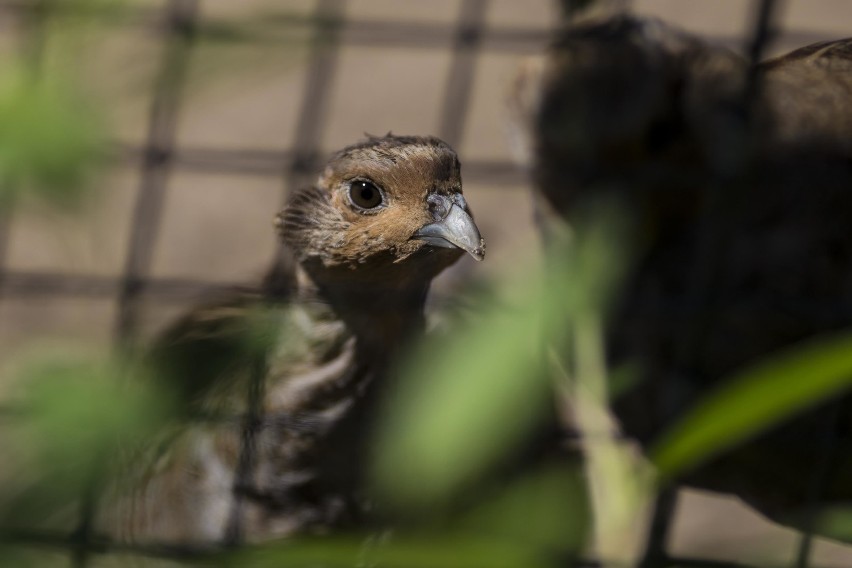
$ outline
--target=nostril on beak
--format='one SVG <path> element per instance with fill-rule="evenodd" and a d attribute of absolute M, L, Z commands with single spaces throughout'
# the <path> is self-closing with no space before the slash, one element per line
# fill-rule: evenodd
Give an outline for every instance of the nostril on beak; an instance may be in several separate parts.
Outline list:
<path fill-rule="evenodd" d="M 466 201 L 461 193 L 454 193 L 453 198 L 454 202 L 464 210 L 469 213 L 469 210 Z"/>

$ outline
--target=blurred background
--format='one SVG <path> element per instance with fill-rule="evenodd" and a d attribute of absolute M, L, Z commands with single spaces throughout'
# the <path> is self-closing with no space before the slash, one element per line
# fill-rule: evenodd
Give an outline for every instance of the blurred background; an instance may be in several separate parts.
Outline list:
<path fill-rule="evenodd" d="M 329 153 L 370 134 L 435 134 L 456 148 L 463 165 L 464 189 L 488 245 L 489 259 L 480 265 L 465 257 L 436 283 L 436 298 L 448 294 L 462 281 L 490 279 L 539 252 L 527 176 L 513 154 L 507 125 L 506 88 L 524 59 L 539 56 L 560 19 L 560 4 L 552 0 L 118 0 L 0 0 L 0 107 L 31 74 L 56 85 L 62 97 L 41 99 L 21 87 L 48 125 L 48 137 L 61 151 L 64 143 L 97 166 L 79 173 L 59 159 L 55 169 L 68 184 L 39 179 L 24 168 L 27 157 L 0 166 L 3 206 L 0 217 L 0 377 L 12 376 L 28 354 L 52 348 L 96 354 L 112 351 L 119 340 L 144 342 L 210 289 L 259 280 L 277 250 L 271 221 L 291 189 L 310 182 Z M 794 531 L 770 523 L 732 498 L 684 490 L 669 546 L 670 554 L 721 560 L 789 564 L 800 539 Z M 634 11 L 662 19 L 741 51 L 753 26 L 753 4 L 741 1 L 634 0 Z M 772 55 L 818 41 L 851 35 L 852 5 L 848 0 L 789 0 L 781 5 Z M 814 550 L 814 565 L 852 566 L 852 549 L 821 540 Z M 57 191 L 74 195 L 67 207 L 54 208 Z"/>

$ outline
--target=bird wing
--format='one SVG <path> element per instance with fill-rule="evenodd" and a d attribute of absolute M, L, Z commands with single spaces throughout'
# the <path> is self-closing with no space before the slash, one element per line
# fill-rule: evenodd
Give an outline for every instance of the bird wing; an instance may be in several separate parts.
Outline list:
<path fill-rule="evenodd" d="M 254 499 L 243 507 L 264 511 L 265 499 L 274 501 L 272 507 L 287 503 L 286 513 L 250 515 L 253 534 L 287 534 L 328 518 L 332 507 L 324 502 L 315 503 L 304 497 L 302 487 L 314 481 L 313 455 L 317 440 L 347 407 L 347 393 L 353 389 L 355 368 L 349 331 L 327 306 L 297 299 L 269 283 L 262 287 L 229 290 L 195 308 L 171 325 L 156 341 L 146 358 L 155 380 L 177 396 L 177 419 L 162 425 L 160 432 L 140 448 L 129 448 L 129 466 L 111 492 L 99 519 L 106 533 L 126 541 L 219 542 L 235 512 L 235 474 L 244 442 L 241 437 L 253 373 L 262 368 L 265 394 L 262 404 L 262 425 L 254 442 L 256 467 L 251 487 L 242 488 Z"/>
<path fill-rule="evenodd" d="M 780 56 L 765 61 L 762 65 L 764 69 L 769 70 L 781 67 L 805 64 L 823 67 L 831 67 L 838 70 L 843 69 L 852 70 L 852 38 L 844 38 L 844 39 L 820 42 L 809 45 Z"/>
<path fill-rule="evenodd" d="M 188 312 L 167 328 L 155 341 L 144 357 L 141 379 L 152 383 L 165 404 L 172 403 L 170 419 L 159 424 L 141 445 L 129 445 L 114 465 L 116 473 L 99 512 L 99 523 L 105 533 L 122 540 L 139 542 L 147 539 L 182 542 L 216 542 L 221 539 L 233 507 L 233 484 L 240 451 L 241 413 L 245 412 L 253 362 L 265 356 L 282 336 L 275 324 L 289 304 L 286 300 L 272 301 L 259 287 L 224 290 Z"/>
<path fill-rule="evenodd" d="M 262 292 L 256 288 L 230 291 L 186 313 L 157 338 L 147 357 L 155 379 L 167 393 L 174 393 L 184 411 L 213 405 L 212 397 L 226 398 L 245 383 L 252 360 L 263 355 L 276 340 L 275 319 L 283 306 L 281 302 L 272 303 L 265 300 Z"/>
<path fill-rule="evenodd" d="M 252 363 L 272 348 L 280 338 L 281 329 L 280 322 L 296 291 L 294 260 L 291 253 L 286 247 L 280 247 L 273 263 L 259 286 L 233 287 L 216 293 L 179 318 L 157 337 L 145 358 L 157 381 L 167 394 L 175 394 L 180 411 L 213 410 L 217 400 L 220 404 L 234 398 L 234 394 L 247 392 L 244 386 Z M 246 397 L 237 395 L 239 401 Z"/>
<path fill-rule="evenodd" d="M 852 96 L 852 37 L 841 40 L 817 43 L 764 62 L 760 67 L 763 72 L 765 110 L 769 114 L 767 147 L 772 151 L 780 149 L 808 155 L 851 156 L 852 152 Z"/>

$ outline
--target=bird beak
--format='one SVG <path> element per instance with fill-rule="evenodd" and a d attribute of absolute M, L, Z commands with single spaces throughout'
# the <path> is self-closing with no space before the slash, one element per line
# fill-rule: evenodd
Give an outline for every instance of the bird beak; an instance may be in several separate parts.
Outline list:
<path fill-rule="evenodd" d="M 448 248 L 459 248 L 467 252 L 478 261 L 483 260 L 485 253 L 485 242 L 468 211 L 463 197 L 459 194 L 448 196 L 434 194 L 429 196 L 430 208 L 439 220 L 421 227 L 412 237 L 423 241 L 433 246 Z"/>

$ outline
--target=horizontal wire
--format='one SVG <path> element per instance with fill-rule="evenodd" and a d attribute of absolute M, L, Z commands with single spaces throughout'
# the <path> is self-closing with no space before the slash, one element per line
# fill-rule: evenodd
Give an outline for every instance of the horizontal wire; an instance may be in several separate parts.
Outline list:
<path fill-rule="evenodd" d="M 252 149 L 234 150 L 219 148 L 188 147 L 174 150 L 169 157 L 172 168 L 188 171 L 242 175 L 279 176 L 283 170 L 295 167 L 305 173 L 318 172 L 332 153 L 327 152 L 309 161 L 293 150 Z M 529 179 L 524 167 L 511 160 L 485 159 L 465 160 L 462 167 L 465 181 L 503 186 L 527 185 Z M 117 140 L 108 151 L 108 158 L 122 165 L 136 165 L 146 159 L 145 149 L 140 145 Z"/>

